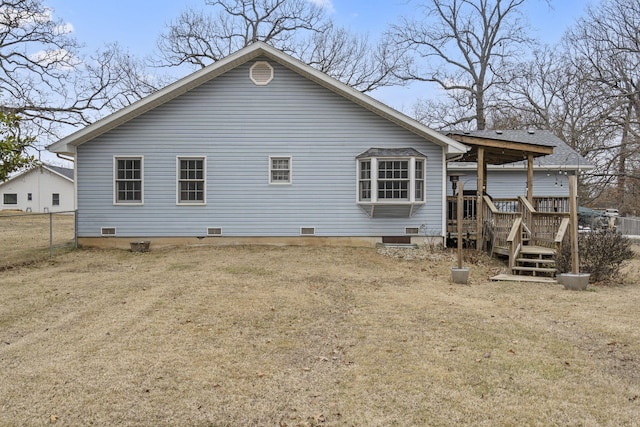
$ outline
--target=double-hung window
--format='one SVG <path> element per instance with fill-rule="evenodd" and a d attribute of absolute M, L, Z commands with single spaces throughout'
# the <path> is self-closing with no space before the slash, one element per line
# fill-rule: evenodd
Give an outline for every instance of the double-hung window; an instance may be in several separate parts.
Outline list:
<path fill-rule="evenodd" d="M 52 193 L 52 206 L 59 206 L 60 204 L 60 194 L 58 193 Z"/>
<path fill-rule="evenodd" d="M 292 175 L 291 164 L 291 157 L 281 157 L 271 156 L 269 159 L 269 184 L 291 184 L 292 180 L 291 179 Z"/>
<path fill-rule="evenodd" d="M 398 207 L 403 206 L 411 207 L 425 203 L 425 174 L 426 156 L 411 148 L 393 149 L 387 149 L 373 148 L 358 156 L 358 194 L 357 199 L 358 203 L 364 206 L 368 206 L 367 210 L 372 216 L 376 206 Z M 397 209 L 392 212 L 410 212 L 414 209 L 404 210 Z M 386 210 L 387 214 L 392 211 Z"/>
<path fill-rule="evenodd" d="M 206 203 L 206 161 L 205 157 L 177 157 L 177 204 L 202 205 Z"/>
<path fill-rule="evenodd" d="M 143 158 L 140 156 L 116 156 L 114 159 L 114 204 L 125 204 L 134 205 L 143 203 Z"/>

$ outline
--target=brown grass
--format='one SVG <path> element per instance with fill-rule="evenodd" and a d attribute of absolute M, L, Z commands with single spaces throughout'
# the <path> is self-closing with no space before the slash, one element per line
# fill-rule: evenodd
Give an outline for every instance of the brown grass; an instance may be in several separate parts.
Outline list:
<path fill-rule="evenodd" d="M 383 256 L 374 249 L 275 247 L 231 247 L 227 248 L 185 248 L 137 254 L 118 250 L 72 252 L 45 263 L 0 273 L 0 425 L 255 425 L 296 426 L 514 425 L 634 426 L 640 418 L 639 259 L 626 267 L 628 285 L 595 288 L 585 292 L 565 291 L 561 286 L 488 281 L 501 265 L 474 253 L 470 286 L 450 284 L 450 268 L 456 264 L 450 253 L 412 252 L 414 260 Z"/>
<path fill-rule="evenodd" d="M 25 213 L 18 211 L 0 211 L 0 269 L 5 269 L 17 265 L 26 264 L 48 258 L 51 252 L 59 253 L 67 250 L 73 246 L 75 221 L 73 214 L 51 214 Z"/>

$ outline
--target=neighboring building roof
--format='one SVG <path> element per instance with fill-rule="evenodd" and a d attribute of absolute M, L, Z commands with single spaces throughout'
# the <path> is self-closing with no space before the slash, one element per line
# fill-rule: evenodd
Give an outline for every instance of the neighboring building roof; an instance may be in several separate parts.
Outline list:
<path fill-rule="evenodd" d="M 42 163 L 34 166 L 30 168 L 17 173 L 8 179 L 3 182 L 0 182 L 0 186 L 10 182 L 37 169 L 42 168 L 47 170 L 52 173 L 59 175 L 63 178 L 73 182 L 74 178 L 74 169 L 66 168 Z"/>
<path fill-rule="evenodd" d="M 98 136 L 211 80 L 249 61 L 261 57 L 266 57 L 378 115 L 424 138 L 445 148 L 447 154 L 454 155 L 465 153 L 468 147 L 438 132 L 357 90 L 334 79 L 306 64 L 262 42 L 256 42 L 128 106 L 50 145 L 47 149 L 53 152 L 73 155 L 76 147 Z"/>
<path fill-rule="evenodd" d="M 44 167 L 65 177 L 71 180 L 75 179 L 74 178 L 74 169 L 56 166 L 47 164 L 43 164 Z"/>
<path fill-rule="evenodd" d="M 534 168 L 553 169 L 592 169 L 593 165 L 586 159 L 551 132 L 546 130 L 484 130 L 467 132 L 457 131 L 451 131 L 447 134 L 464 135 L 501 141 L 515 142 L 519 143 L 553 147 L 553 153 L 548 155 L 537 157 L 534 162 Z M 525 160 L 498 166 L 500 168 L 526 168 L 526 162 Z M 456 162 L 449 163 L 449 168 L 466 168 L 475 167 L 475 163 Z M 498 168 L 494 165 L 493 169 Z M 488 168 L 492 168 L 490 164 Z"/>

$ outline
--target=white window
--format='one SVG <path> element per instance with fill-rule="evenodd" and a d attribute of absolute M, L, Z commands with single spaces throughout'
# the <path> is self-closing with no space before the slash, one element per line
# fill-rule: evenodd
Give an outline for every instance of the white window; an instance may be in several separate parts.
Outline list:
<path fill-rule="evenodd" d="M 114 157 L 114 204 L 125 204 L 134 205 L 143 203 L 143 159 L 140 155 L 135 157 Z"/>
<path fill-rule="evenodd" d="M 414 203 L 425 202 L 425 159 L 412 157 L 406 158 L 372 157 L 358 160 L 358 201 L 365 203 Z"/>
<path fill-rule="evenodd" d="M 274 156 L 269 158 L 270 167 L 269 176 L 269 180 L 270 184 L 291 184 L 291 157 L 276 157 Z"/>
<path fill-rule="evenodd" d="M 16 193 L 4 193 L 3 196 L 3 204 L 8 205 L 17 205 L 18 202 Z"/>
<path fill-rule="evenodd" d="M 202 205 L 206 203 L 206 159 L 203 157 L 177 157 L 177 204 Z"/>

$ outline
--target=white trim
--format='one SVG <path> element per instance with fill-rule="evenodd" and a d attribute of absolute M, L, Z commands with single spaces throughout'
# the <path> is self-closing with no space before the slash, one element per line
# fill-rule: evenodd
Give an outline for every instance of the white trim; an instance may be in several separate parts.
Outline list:
<path fill-rule="evenodd" d="M 205 206 L 207 203 L 207 156 L 190 156 L 176 156 L 176 205 L 181 206 Z M 180 188 L 180 160 L 203 160 L 203 201 L 181 201 L 180 198 L 181 191 Z"/>
<path fill-rule="evenodd" d="M 356 184 L 357 188 L 356 197 L 357 203 L 365 205 L 373 204 L 388 205 L 393 205 L 408 204 L 417 205 L 426 204 L 426 158 L 414 156 L 401 156 L 397 157 L 383 156 L 374 156 L 370 157 L 362 158 L 357 159 L 357 175 Z M 408 161 L 408 177 L 409 185 L 407 189 L 408 199 L 378 199 L 378 182 L 380 179 L 378 176 L 378 167 L 379 161 Z M 370 161 L 371 167 L 371 196 L 370 200 L 360 200 L 360 163 L 364 161 Z M 415 200 L 415 162 L 417 158 L 423 161 L 424 177 L 423 196 L 423 200 Z"/>
<path fill-rule="evenodd" d="M 258 86 L 265 86 L 269 84 L 273 80 L 274 76 L 274 70 L 272 66 L 266 61 L 257 61 L 250 67 L 249 74 L 250 78 L 253 83 Z M 255 78 L 254 69 L 258 67 L 262 67 L 266 65 L 269 70 L 270 74 L 265 80 L 259 79 L 261 80 Z M 258 76 L 261 77 L 263 76 Z"/>
<path fill-rule="evenodd" d="M 269 155 L 269 174 L 268 179 L 270 185 L 291 185 L 293 182 L 293 173 L 292 156 L 288 155 Z M 273 160 L 288 160 L 288 167 L 289 177 L 288 181 L 275 181 L 271 178 L 273 178 L 272 172 L 276 170 L 273 169 Z M 283 169 L 276 169 L 279 170 L 285 170 Z"/>
<path fill-rule="evenodd" d="M 144 156 L 140 155 L 114 155 L 113 158 L 112 183 L 113 195 L 113 204 L 116 206 L 140 206 L 144 205 L 144 189 L 145 185 L 144 180 Z M 117 201 L 117 161 L 126 159 L 133 160 L 140 160 L 140 180 L 141 184 L 140 195 L 140 201 L 131 202 L 121 201 Z"/>

